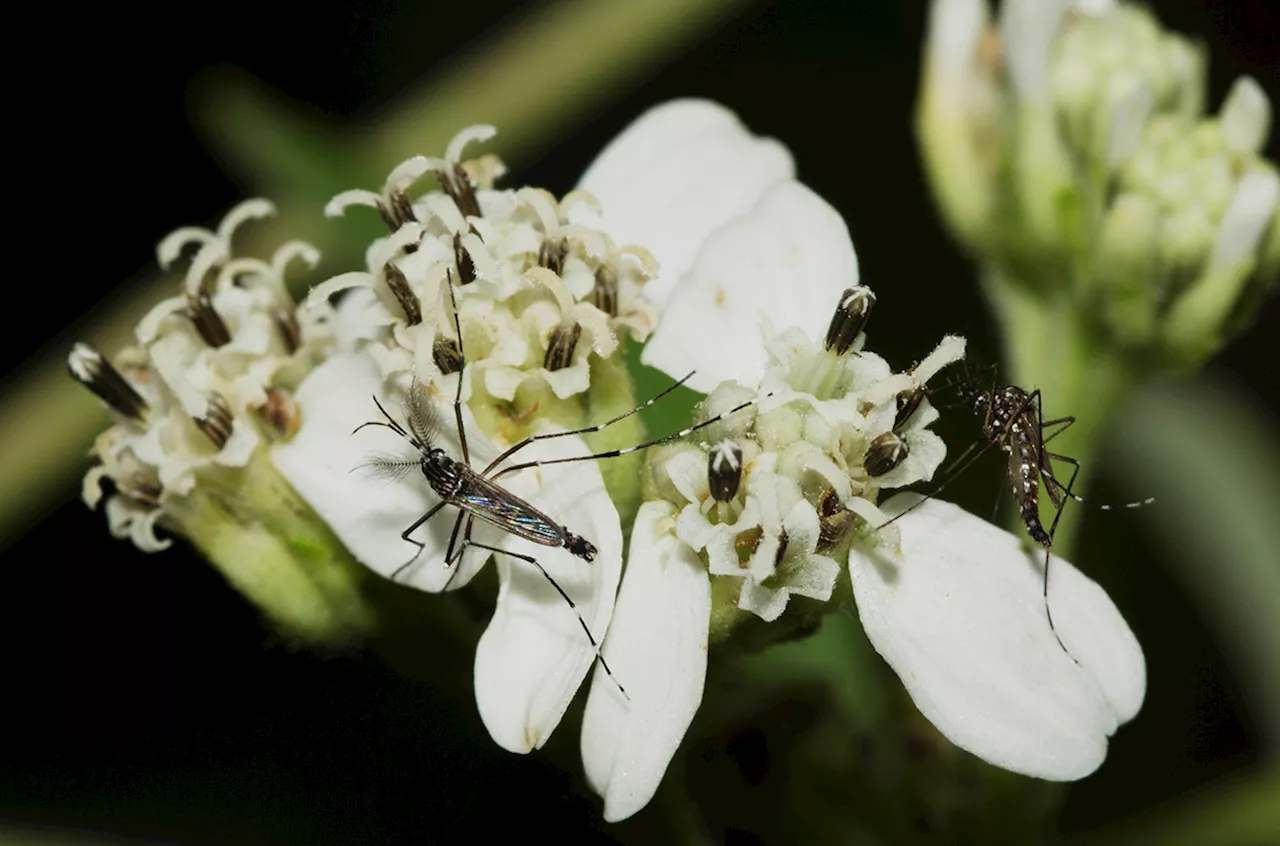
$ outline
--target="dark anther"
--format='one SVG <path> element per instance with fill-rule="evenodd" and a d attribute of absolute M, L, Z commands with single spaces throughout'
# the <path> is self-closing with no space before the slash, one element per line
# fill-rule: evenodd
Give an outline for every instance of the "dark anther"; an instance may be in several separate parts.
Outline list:
<path fill-rule="evenodd" d="M 145 423 L 149 410 L 147 403 L 114 367 L 93 348 L 83 343 L 76 343 L 68 357 L 68 366 L 72 376 L 116 411 L 125 417 L 139 423 Z"/>
<path fill-rule="evenodd" d="M 564 260 L 568 251 L 568 243 L 566 239 L 555 241 L 545 238 L 539 250 L 538 265 L 552 271 L 558 275 L 562 273 Z"/>
<path fill-rule="evenodd" d="M 417 219 L 410 200 L 405 192 L 397 190 L 392 192 L 388 198 L 380 199 L 377 203 L 377 208 L 390 230 L 394 232 L 399 230 L 404 224 L 415 221 Z"/>
<path fill-rule="evenodd" d="M 259 414 L 277 434 L 285 438 L 291 437 L 298 431 L 301 421 L 300 406 L 288 391 L 278 388 L 272 388 L 267 391 L 266 402 L 257 408 Z"/>
<path fill-rule="evenodd" d="M 743 454 L 741 448 L 731 440 L 725 440 L 711 447 L 708 458 L 708 482 L 711 495 L 717 502 L 728 502 L 736 495 L 741 481 L 743 466 Z"/>
<path fill-rule="evenodd" d="M 219 394 L 214 393 L 209 396 L 208 406 L 204 417 L 193 419 L 196 426 L 206 435 L 216 448 L 220 450 L 230 438 L 233 430 L 233 419 L 231 411 L 225 399 Z"/>
<path fill-rule="evenodd" d="M 582 332 L 581 325 L 575 322 L 567 326 L 562 323 L 555 328 L 551 334 L 547 351 L 544 358 L 544 368 L 550 371 L 557 371 L 570 365 Z"/>
<path fill-rule="evenodd" d="M 595 272 L 595 284 L 589 300 L 596 308 L 612 317 L 616 317 L 618 313 L 617 293 L 617 278 L 613 270 L 607 265 L 601 264 Z"/>
<path fill-rule="evenodd" d="M 876 300 L 874 293 L 864 285 L 844 290 L 826 333 L 825 348 L 840 355 L 847 353 L 865 326 Z"/>
<path fill-rule="evenodd" d="M 384 267 L 384 276 L 388 286 L 404 311 L 407 323 L 411 326 L 421 323 L 422 317 L 418 299 L 410 287 L 407 279 L 401 270 L 392 262 L 388 262 Z"/>
<path fill-rule="evenodd" d="M 463 245 L 461 232 L 454 235 L 453 245 L 456 265 L 460 285 L 465 285 L 474 281 L 476 277 L 474 263 L 469 253 Z"/>
<path fill-rule="evenodd" d="M 117 491 L 142 504 L 153 507 L 158 507 L 163 490 L 158 480 L 143 473 L 133 473 L 126 477 L 115 481 Z"/>
<path fill-rule="evenodd" d="M 300 327 L 293 309 L 285 306 L 275 306 L 272 310 L 272 316 L 281 335 L 287 354 L 292 355 L 301 345 L 302 340 Z"/>
<path fill-rule="evenodd" d="M 822 494 L 817 508 L 820 524 L 820 531 L 816 551 L 820 553 L 829 550 L 838 544 L 853 525 L 857 516 L 842 504 L 836 490 L 828 488 Z"/>
<path fill-rule="evenodd" d="M 868 447 L 864 461 L 864 467 L 868 475 L 872 477 L 879 477 L 899 466 L 908 454 L 908 447 L 905 441 L 895 432 L 887 432 L 874 439 Z"/>
<path fill-rule="evenodd" d="M 779 543 L 775 555 L 775 568 L 781 565 L 789 544 L 789 536 L 784 528 L 779 537 Z"/>
<path fill-rule="evenodd" d="M 201 338 L 211 347 L 218 348 L 230 342 L 231 336 L 225 323 L 213 307 L 206 288 L 202 285 L 196 294 L 187 294 L 187 312 Z"/>
<path fill-rule="evenodd" d="M 452 172 L 441 173 L 441 184 L 446 193 L 453 199 L 458 209 L 464 217 L 479 217 L 481 213 L 472 183 L 462 167 L 455 164 L 452 168 Z"/>
<path fill-rule="evenodd" d="M 894 431 L 900 431 L 910 419 L 920 406 L 925 396 L 925 391 L 922 387 L 911 393 L 899 396 L 897 402 L 897 410 L 893 427 Z"/>
<path fill-rule="evenodd" d="M 458 342 L 451 338 L 440 336 L 435 340 L 432 353 L 434 362 L 442 374 L 446 375 L 457 372 L 462 368 L 463 361 Z"/>

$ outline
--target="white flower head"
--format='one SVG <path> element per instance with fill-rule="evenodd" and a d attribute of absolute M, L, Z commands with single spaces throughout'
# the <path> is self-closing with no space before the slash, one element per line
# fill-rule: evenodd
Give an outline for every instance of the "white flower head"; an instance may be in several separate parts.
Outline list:
<path fill-rule="evenodd" d="M 545 743 L 597 656 L 582 627 L 602 639 L 612 615 L 623 555 L 621 523 L 595 460 L 545 464 L 592 453 L 578 436 L 536 441 L 489 468 L 493 459 L 530 436 L 601 422 L 587 417 L 592 401 L 618 386 L 591 384 L 599 363 L 619 356 L 625 336 L 644 341 L 659 323 L 659 309 L 647 296 L 661 269 L 696 251 L 704 235 L 757 197 L 742 185 L 766 186 L 789 175 L 791 161 L 779 144 L 750 137 L 730 112 L 714 104 L 686 100 L 663 108 L 695 120 L 709 134 L 689 148 L 684 137 L 666 137 L 661 146 L 664 175 L 636 208 L 614 192 L 607 170 L 591 169 L 579 188 L 560 198 L 538 188 L 496 189 L 497 161 L 463 162 L 462 147 L 493 134 L 486 128 L 463 130 L 442 159 L 414 159 L 397 168 L 380 194 L 347 192 L 330 204 L 335 212 L 355 202 L 379 207 L 393 230 L 369 247 L 365 270 L 338 276 L 314 288 L 307 306 L 333 309 L 352 330 L 353 343 L 318 366 L 296 392 L 304 423 L 295 438 L 272 449 L 277 467 L 362 564 L 427 592 L 460 589 L 492 558 L 499 572 L 496 611 L 477 648 L 475 684 L 480 714 L 494 739 L 506 749 L 524 753 Z M 361 424 L 382 421 L 372 397 L 397 418 L 416 381 L 443 421 L 433 443 L 455 462 L 464 459 L 452 403 L 457 395 L 472 468 L 596 547 L 592 562 L 562 548 L 541 546 L 479 519 L 458 534 L 471 542 L 458 560 L 445 563 L 458 512 L 453 506 L 401 537 L 442 499 L 412 463 L 415 451 L 391 429 Z M 356 469 L 372 462 L 409 471 L 390 482 Z M 437 174 L 441 189 L 411 197 L 410 186 L 429 169 Z M 626 228 L 654 212 L 664 225 L 644 232 Z M 544 464 L 508 473 L 503 468 L 532 462 Z M 715 138 L 731 141 L 727 156 Z"/>
<path fill-rule="evenodd" d="M 1051 779 L 1078 779 L 1102 763 L 1108 734 L 1137 711 L 1145 685 L 1142 653 L 1106 594 L 1064 562 L 1057 562 L 1054 613 L 1074 616 L 1066 642 L 1080 664 L 1059 648 L 1036 596 L 1038 564 L 1024 552 L 1019 539 L 940 501 L 931 501 L 889 522 L 915 500 L 898 497 L 882 502 L 882 492 L 931 478 L 946 455 L 943 443 L 928 428 L 938 415 L 927 399 L 928 381 L 964 354 L 964 339 L 947 337 L 915 367 L 899 373 L 867 348 L 863 325 L 873 295 L 861 294 L 853 246 L 838 214 L 802 184 L 787 180 L 765 188 L 756 202 L 712 232 L 667 300 L 667 310 L 643 357 L 673 376 L 696 367 L 708 395 L 703 420 L 754 397 L 751 408 L 698 431 L 687 443 L 652 452 L 649 467 L 656 497 L 642 506 L 633 531 L 627 566 L 603 654 L 628 687 L 629 701 L 597 673 L 584 715 L 583 754 L 589 782 L 604 798 L 606 820 L 624 819 L 648 803 L 696 711 L 703 691 L 708 650 L 745 614 L 792 627 L 823 612 L 836 582 L 848 574 L 868 635 L 930 719 L 957 744 L 1001 766 Z M 731 485 L 714 463 L 731 439 L 741 475 Z M 737 585 L 735 609 L 714 607 L 725 582 Z M 968 580 L 943 571 L 951 561 L 982 571 Z M 652 115 L 643 129 L 661 137 Z"/>
<path fill-rule="evenodd" d="M 94 453 L 101 463 L 85 477 L 85 500 L 93 507 L 101 499 L 101 485 L 109 479 L 115 488 L 105 504 L 112 534 L 131 537 L 140 548 L 153 552 L 169 544 L 154 537 L 155 523 L 195 489 L 202 474 L 246 466 L 263 439 L 287 438 L 300 424 L 292 392 L 315 361 L 339 345 L 341 332 L 332 311 L 298 315 L 285 283 L 286 269 L 298 259 L 313 267 L 318 260 L 317 250 L 301 242 L 287 242 L 268 260 L 235 256 L 230 241 L 242 223 L 275 213 L 265 200 L 250 200 L 232 209 L 215 231 L 191 226 L 176 231 L 161 242 L 157 251 L 161 267 L 170 268 L 189 244 L 196 246 L 179 296 L 161 301 L 142 318 L 136 329 L 137 344 L 119 353 L 115 364 L 87 345 L 77 344 L 68 359 L 72 375 L 106 402 L 119 421 L 96 442 Z"/>

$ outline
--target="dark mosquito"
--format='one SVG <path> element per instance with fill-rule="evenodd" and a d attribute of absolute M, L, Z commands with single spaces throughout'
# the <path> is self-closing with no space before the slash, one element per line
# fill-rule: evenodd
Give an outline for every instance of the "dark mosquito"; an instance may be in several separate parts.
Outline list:
<path fill-rule="evenodd" d="M 1067 500 L 1072 500 L 1103 510 L 1115 510 L 1140 507 L 1155 502 L 1154 498 L 1120 504 L 1097 503 L 1074 493 L 1073 488 L 1081 466 L 1075 458 L 1049 451 L 1045 445 L 1077 422 L 1072 415 L 1044 420 L 1040 390 L 1027 391 L 1014 385 L 998 385 L 994 366 L 986 369 L 991 373 L 989 387 L 981 387 L 966 368 L 964 374 L 948 387 L 955 390 L 959 403 L 981 417 L 984 440 L 975 441 L 953 461 L 945 475 L 947 479 L 927 496 L 879 527 L 883 528 L 938 494 L 953 480 L 994 445 L 1008 455 L 1007 476 L 1023 523 L 1030 537 L 1044 548 L 1043 594 L 1047 619 L 1058 643 L 1069 654 L 1057 633 L 1048 601 L 1049 571 L 1054 536 Z M 1056 513 L 1047 531 L 1041 521 L 1039 496 L 1042 483 Z M 1053 459 L 1071 465 L 1071 475 L 1065 484 L 1053 473 Z"/>
<path fill-rule="evenodd" d="M 522 470 L 571 462 L 613 458 L 684 437 L 758 402 L 755 397 L 707 420 L 671 434 L 629 447 L 581 456 L 522 462 L 498 467 L 534 442 L 596 432 L 638 413 L 689 380 L 692 372 L 636 407 L 605 422 L 587 428 L 530 436 L 507 449 L 481 470 L 472 467 L 463 422 L 461 393 L 465 356 L 451 273 L 447 278 L 455 332 L 459 339 L 456 350 L 450 349 L 459 377 L 453 407 L 462 459 L 457 461 L 436 444 L 443 425 L 431 399 L 416 380 L 409 389 L 404 406 L 407 429 L 389 414 L 375 396 L 374 402 L 386 421 L 369 421 L 356 429 L 382 425 L 408 441 L 420 454 L 414 459 L 376 458 L 367 465 L 375 474 L 394 479 L 419 468 L 440 501 L 401 533 L 402 539 L 418 547 L 419 554 L 426 545 L 410 535 L 449 504 L 458 510 L 445 554 L 444 566 L 448 568 L 458 563 L 469 546 L 518 559 L 534 566 L 573 610 L 599 662 L 625 696 L 625 691 L 601 655 L 600 645 L 569 595 L 534 557 L 483 544 L 471 538 L 474 522 L 478 518 L 508 533 L 543 546 L 562 547 L 588 563 L 593 561 L 598 551 L 591 542 L 497 483 L 502 476 Z M 415 563 L 417 554 L 391 574 L 393 580 Z"/>

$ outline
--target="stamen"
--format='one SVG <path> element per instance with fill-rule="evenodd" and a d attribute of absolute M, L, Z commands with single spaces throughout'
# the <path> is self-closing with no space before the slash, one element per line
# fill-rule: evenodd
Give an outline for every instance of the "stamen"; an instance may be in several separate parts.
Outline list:
<path fill-rule="evenodd" d="M 763 536 L 763 530 L 758 526 L 747 530 L 737 535 L 734 542 L 734 548 L 739 561 L 739 566 L 743 569 L 747 569 L 751 558 L 758 547 Z"/>
<path fill-rule="evenodd" d="M 897 402 L 897 410 L 893 427 L 894 431 L 900 431 L 919 408 L 925 396 L 925 391 L 922 387 L 907 395 L 899 395 Z"/>
<path fill-rule="evenodd" d="M 595 285 L 589 296 L 589 302 L 601 311 L 613 318 L 618 315 L 617 290 L 617 277 L 609 265 L 601 264 L 595 272 Z"/>
<path fill-rule="evenodd" d="M 552 331 L 543 366 L 549 371 L 557 371 L 570 365 L 578 342 L 582 333 L 582 326 L 576 322 L 566 326 L 563 322 Z"/>
<path fill-rule="evenodd" d="M 742 460 L 743 454 L 742 449 L 733 441 L 727 439 L 711 447 L 708 459 L 708 483 L 711 495 L 718 502 L 728 502 L 734 498 L 740 486 L 743 466 Z"/>
<path fill-rule="evenodd" d="M 874 293 L 868 287 L 858 286 L 847 289 L 843 292 L 826 334 L 825 348 L 840 356 L 848 352 L 865 326 L 876 300 Z"/>
<path fill-rule="evenodd" d="M 857 519 L 855 514 L 844 507 L 837 492 L 829 487 L 822 494 L 817 508 L 820 524 L 819 538 L 816 548 L 816 552 L 824 552 L 836 546 L 848 532 Z"/>
<path fill-rule="evenodd" d="M 287 439 L 295 435 L 300 427 L 301 419 L 300 406 L 289 392 L 280 388 L 272 388 L 267 391 L 266 402 L 256 409 L 259 415 L 281 437 Z"/>
<path fill-rule="evenodd" d="M 301 345 L 302 341 L 301 329 L 296 317 L 294 309 L 281 305 L 272 307 L 272 316 L 280 332 L 288 355 L 295 353 Z"/>
<path fill-rule="evenodd" d="M 562 273 L 564 260 L 568 251 L 568 243 L 567 239 L 554 240 L 545 238 L 539 250 L 538 261 L 539 266 L 550 270 L 558 275 Z"/>
<path fill-rule="evenodd" d="M 121 415 L 140 424 L 145 424 L 149 411 L 147 403 L 125 379 L 98 351 L 84 343 L 76 343 L 68 357 L 68 365 L 71 375 Z"/>
<path fill-rule="evenodd" d="M 906 443 L 896 432 L 887 432 L 874 439 L 868 447 L 863 463 L 867 474 L 872 477 L 878 477 L 884 475 L 898 466 L 905 460 L 909 451 Z"/>
<path fill-rule="evenodd" d="M 388 262 L 384 267 L 384 276 L 388 286 L 404 311 L 407 323 L 411 326 L 418 325 L 422 320 L 421 310 L 418 299 L 410 287 L 407 279 L 401 270 L 392 262 Z"/>
<path fill-rule="evenodd" d="M 194 418 L 194 423 L 209 439 L 220 451 L 229 439 L 234 429 L 232 413 L 225 399 L 218 393 L 209 394 L 207 410 L 204 417 Z"/>
<path fill-rule="evenodd" d="M 132 473 L 126 477 L 114 480 L 116 490 L 142 504 L 158 508 L 163 489 L 158 480 L 141 473 Z"/>
<path fill-rule="evenodd" d="M 463 168 L 453 163 L 451 171 L 440 172 L 440 180 L 443 190 L 453 199 L 461 214 L 465 217 L 480 217 L 481 213 L 472 183 Z"/>
<path fill-rule="evenodd" d="M 231 336 L 228 327 L 214 308 L 206 287 L 201 283 L 195 294 L 187 293 L 187 315 L 192 321 L 199 335 L 211 348 L 218 348 L 230 342 Z"/>
<path fill-rule="evenodd" d="M 458 342 L 454 339 L 441 336 L 435 340 L 432 353 L 434 362 L 442 374 L 446 375 L 457 372 L 461 369 L 463 361 Z"/>
<path fill-rule="evenodd" d="M 467 285 L 475 280 L 476 274 L 474 262 L 470 254 L 463 245 L 461 232 L 454 234 L 453 244 L 457 271 L 460 285 Z"/>
<path fill-rule="evenodd" d="M 416 215 L 407 194 L 401 190 L 391 190 L 385 199 L 379 199 L 377 203 L 377 209 L 392 232 L 399 230 L 404 224 L 416 221 Z"/>

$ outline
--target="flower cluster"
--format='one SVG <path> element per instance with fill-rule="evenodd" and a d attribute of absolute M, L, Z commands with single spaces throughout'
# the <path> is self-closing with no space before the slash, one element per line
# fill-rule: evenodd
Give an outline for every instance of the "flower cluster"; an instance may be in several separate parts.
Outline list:
<path fill-rule="evenodd" d="M 104 478 L 114 485 L 107 507 L 113 531 L 156 550 L 155 524 L 188 537 L 267 613 L 315 639 L 339 618 L 349 631 L 368 629 L 361 584 L 345 561 L 431 593 L 462 588 L 492 558 L 499 586 L 494 613 L 476 649 L 475 688 L 479 713 L 497 744 L 524 753 L 545 744 L 594 664 L 607 660 L 615 675 L 594 674 L 581 737 L 586 771 L 611 820 L 629 816 L 650 799 L 701 701 L 710 646 L 763 626 L 765 643 L 795 634 L 853 599 L 867 634 L 928 718 L 959 745 L 1006 768 L 1047 778 L 1078 779 L 1102 762 L 1108 736 L 1140 706 L 1145 685 L 1142 652 L 1104 592 L 1062 561 L 1052 603 L 1065 653 L 1042 614 L 1039 572 L 1014 537 L 944 502 L 882 494 L 932 477 L 946 454 L 927 395 L 929 379 L 964 354 L 964 340 L 950 335 L 917 365 L 901 373 L 866 348 L 865 324 L 877 297 L 859 281 L 857 257 L 840 214 L 794 178 L 790 154 L 776 141 L 755 137 L 724 107 L 683 100 L 650 110 L 608 147 L 569 195 L 494 186 L 503 166 L 492 155 L 464 162 L 464 147 L 494 134 L 488 126 L 463 130 L 440 158 L 415 157 L 393 169 L 381 191 L 345 191 L 325 209 L 332 217 L 357 204 L 375 208 L 391 230 L 367 249 L 364 269 L 323 281 L 296 307 L 284 283 L 284 268 L 297 256 L 314 265 L 315 250 L 289 243 L 268 262 L 234 257 L 229 242 L 240 222 L 271 211 L 261 200 L 238 206 L 216 232 L 182 229 L 160 246 L 163 266 L 197 243 L 181 296 L 160 304 L 139 324 L 138 343 L 111 363 L 87 347 L 72 352 L 71 371 L 114 409 L 121 421 L 101 438 L 85 497 L 95 504 Z M 628 338 L 645 343 L 641 359 L 707 395 L 690 437 L 644 451 L 622 349 Z M 527 505 L 592 548 L 534 542 L 425 474 L 427 454 L 443 454 Z M 411 197 L 410 187 L 430 174 L 439 188 Z M 323 623 L 306 624 L 312 602 L 326 609 Z"/>
<path fill-rule="evenodd" d="M 666 301 L 666 311 L 642 358 L 672 375 L 695 367 L 693 385 L 709 393 L 697 414 L 705 424 L 688 439 L 649 450 L 643 503 L 633 527 L 626 569 L 603 654 L 627 688 L 629 698 L 597 672 L 584 715 L 583 752 L 588 779 L 605 800 L 605 819 L 623 819 L 647 804 L 699 708 L 710 650 L 749 630 L 751 645 L 786 639 L 853 597 L 870 640 L 903 680 L 920 709 L 955 743 L 1009 769 L 1053 779 L 1078 779 L 1101 764 L 1108 735 L 1139 708 L 1145 686 L 1142 652 L 1106 595 L 1063 561 L 1054 564 L 1070 574 L 1054 585 L 1053 611 L 1073 618 L 1060 629 L 1074 659 L 1059 646 L 1043 613 L 1037 567 L 1016 538 L 948 504 L 904 494 L 881 503 L 882 492 L 932 478 L 946 449 L 929 427 L 938 414 L 926 397 L 930 378 L 964 355 L 964 340 L 950 335 L 917 365 L 899 374 L 865 346 L 864 326 L 876 296 L 860 282 L 855 251 L 841 216 L 813 192 L 791 179 L 759 189 L 755 205 L 712 232 Z M 634 145 L 651 127 L 637 126 L 616 143 Z"/>
<path fill-rule="evenodd" d="M 1205 115 L 1205 58 L 1188 38 L 1164 31 L 1147 8 L 1107 0 L 1003 0 L 997 26 L 991 25 L 987 0 L 936 0 L 932 7 L 918 126 L 922 148 L 939 205 L 953 229 L 993 270 L 987 281 L 998 306 L 1011 315 L 1019 313 L 1021 300 L 1069 303 L 1083 324 L 1123 355 L 1184 366 L 1201 362 L 1249 323 L 1280 270 L 1280 173 L 1261 153 L 1270 127 L 1270 103 L 1257 83 L 1246 76 L 1236 82 L 1217 116 Z"/>

